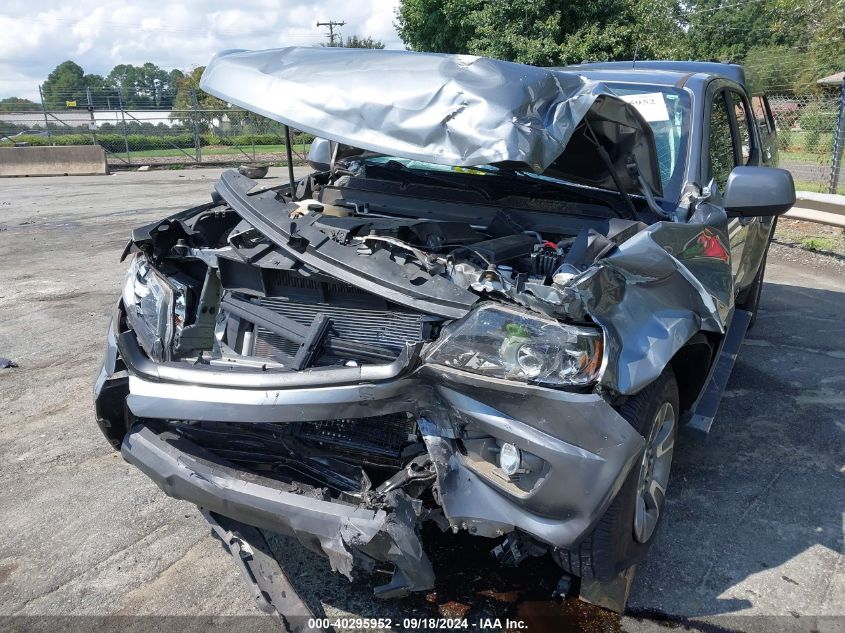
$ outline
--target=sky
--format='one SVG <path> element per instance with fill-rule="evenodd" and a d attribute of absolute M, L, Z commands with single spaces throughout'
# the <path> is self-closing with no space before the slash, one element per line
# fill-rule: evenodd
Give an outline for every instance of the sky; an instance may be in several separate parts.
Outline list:
<path fill-rule="evenodd" d="M 230 48 L 260 49 L 294 45 L 311 46 L 327 41 L 327 30 L 315 23 L 332 20 L 346 22 L 338 31 L 344 36 L 370 36 L 384 42 L 387 48 L 404 48 L 393 25 L 398 0 L 357 0 L 341 2 L 336 0 L 147 0 L 4 0 L 0 5 L 0 97 L 15 96 L 38 100 L 38 86 L 59 63 L 72 59 L 88 73 L 106 74 L 117 64 L 141 64 L 149 61 L 167 70 L 178 68 L 185 70 L 207 63 L 216 52 Z"/>

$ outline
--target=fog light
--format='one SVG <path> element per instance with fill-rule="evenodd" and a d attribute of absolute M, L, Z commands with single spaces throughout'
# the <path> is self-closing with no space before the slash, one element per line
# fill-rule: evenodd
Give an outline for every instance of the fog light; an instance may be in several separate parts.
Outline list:
<path fill-rule="evenodd" d="M 507 476 L 512 476 L 519 472 L 521 468 L 522 457 L 519 449 L 511 443 L 505 443 L 501 445 L 499 456 L 499 467 Z"/>

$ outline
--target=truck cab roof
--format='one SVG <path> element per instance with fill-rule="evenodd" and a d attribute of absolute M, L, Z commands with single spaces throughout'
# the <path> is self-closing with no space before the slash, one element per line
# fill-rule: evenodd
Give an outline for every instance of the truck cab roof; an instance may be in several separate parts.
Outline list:
<path fill-rule="evenodd" d="M 631 81 L 633 74 L 640 82 L 662 85 L 675 85 L 684 83 L 685 78 L 697 74 L 722 77 L 733 81 L 747 89 L 745 73 L 741 65 L 712 62 L 652 60 L 638 60 L 634 61 L 594 62 L 559 67 L 559 70 L 574 71 L 590 78 L 606 80 Z"/>

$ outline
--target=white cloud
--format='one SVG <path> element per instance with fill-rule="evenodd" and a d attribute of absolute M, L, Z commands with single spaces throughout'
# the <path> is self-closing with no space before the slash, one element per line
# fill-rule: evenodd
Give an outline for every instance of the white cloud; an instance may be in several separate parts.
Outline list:
<path fill-rule="evenodd" d="M 58 63 L 71 59 L 81 65 L 87 73 L 107 74 L 113 66 L 122 63 L 139 64 L 150 61 L 166 69 L 187 69 L 204 64 L 218 51 L 230 48 L 258 49 L 292 45 L 311 46 L 326 41 L 326 30 L 315 22 L 333 20 L 347 23 L 339 29 L 342 35 L 372 36 L 385 42 L 388 48 L 403 48 L 393 25 L 398 0 L 359 0 L 355 3 L 323 0 L 184 0 L 178 3 L 158 0 L 119 0 L 107 3 L 102 0 L 77 0 L 70 4 L 62 0 L 44 0 L 34 9 L 32 3 L 21 0 L 7 0 L 0 8 L 0 33 L 8 34 L 0 40 L 0 97 L 16 96 L 38 99 L 38 86 Z"/>

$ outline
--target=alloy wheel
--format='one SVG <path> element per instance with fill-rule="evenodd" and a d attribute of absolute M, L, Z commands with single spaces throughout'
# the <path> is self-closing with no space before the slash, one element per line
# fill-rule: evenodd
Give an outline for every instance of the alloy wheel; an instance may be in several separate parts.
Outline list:
<path fill-rule="evenodd" d="M 634 536 L 638 542 L 645 543 L 651 538 L 657 525 L 663 505 L 670 472 L 675 438 L 676 414 L 671 402 L 664 402 L 657 410 L 651 426 L 651 432 L 641 463 L 637 491 L 637 496 L 634 517 Z"/>

